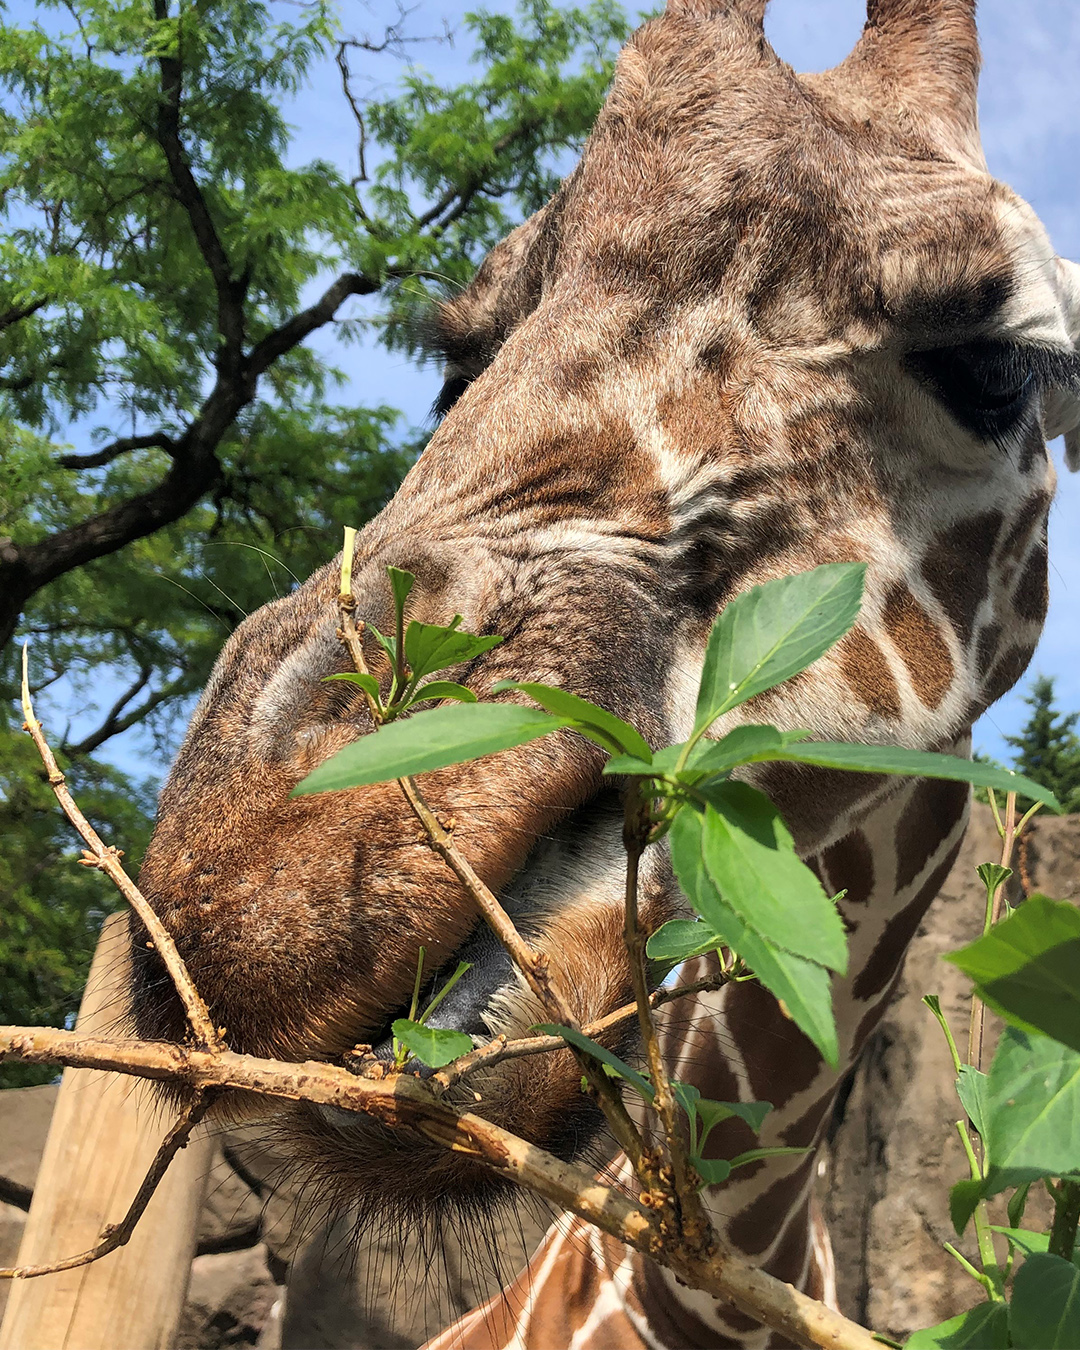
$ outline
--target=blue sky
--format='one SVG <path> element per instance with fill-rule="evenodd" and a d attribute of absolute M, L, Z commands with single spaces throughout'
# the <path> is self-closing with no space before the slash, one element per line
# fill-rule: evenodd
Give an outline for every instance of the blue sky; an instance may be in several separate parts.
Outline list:
<path fill-rule="evenodd" d="M 1080 68 L 1080 5 L 1073 0 L 981 0 L 980 21 L 984 52 L 981 115 L 984 144 L 991 170 L 1029 200 L 1041 216 L 1060 254 L 1080 258 L 1080 194 L 1076 182 L 1080 157 L 1080 120 L 1076 115 L 1076 73 Z M 1080 585 L 1080 477 L 1063 471 L 1051 523 L 1051 607 L 1047 628 L 1031 669 L 1057 677 L 1060 704 L 1080 709 L 1080 627 L 1077 622 L 1077 589 Z M 766 28 L 778 53 L 799 70 L 821 70 L 840 60 L 855 42 L 865 16 L 860 0 L 773 0 Z M 341 399 L 400 407 L 408 423 L 421 424 L 438 389 L 438 371 L 417 367 L 370 341 L 332 353 L 349 378 Z M 299 163 L 317 157 L 335 161 L 351 176 L 355 173 L 356 139 L 332 61 L 324 62 L 290 111 L 296 137 L 290 158 Z M 411 59 L 444 81 L 469 78 L 469 38 L 462 21 L 469 4 L 422 0 L 408 18 L 409 32 L 438 33 L 447 25 L 455 41 L 411 47 Z M 1007 756 L 1001 735 L 1017 730 L 1025 717 L 1021 689 L 1004 698 L 976 727 L 975 744 L 993 755 Z M 391 2 L 375 0 L 370 5 L 344 4 L 342 9 L 345 30 L 354 34 L 377 36 L 397 12 Z M 383 55 L 358 64 L 357 90 L 391 90 L 402 66 Z M 126 766 L 160 774 L 164 766 L 147 758 L 137 732 L 109 744 L 109 757 Z M 60 712 L 91 723 L 92 709 L 71 707 Z M 494 3 L 488 8 L 510 11 L 512 4 Z M 1061 469 L 1060 444 L 1054 455 Z"/>

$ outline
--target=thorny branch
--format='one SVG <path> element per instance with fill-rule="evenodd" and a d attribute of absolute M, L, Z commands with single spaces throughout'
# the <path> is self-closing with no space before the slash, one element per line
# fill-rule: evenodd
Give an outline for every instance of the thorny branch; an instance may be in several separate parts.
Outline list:
<path fill-rule="evenodd" d="M 691 1248 L 705 1248 L 713 1238 L 711 1223 L 702 1204 L 693 1174 L 689 1167 L 680 1129 L 676 1103 L 652 1015 L 645 963 L 645 936 L 639 923 L 638 906 L 638 875 L 640 861 L 648 840 L 650 827 L 648 803 L 635 783 L 631 782 L 626 791 L 623 840 L 627 858 L 625 897 L 624 939 L 629 959 L 635 1002 L 654 1098 L 653 1105 L 661 1124 L 672 1168 L 675 1200 L 680 1210 L 679 1231 Z"/>
<path fill-rule="evenodd" d="M 500 1035 L 490 1042 L 467 1054 L 433 1075 L 432 1081 L 444 1090 L 482 1068 L 507 1060 L 565 1049 L 565 1042 L 560 1036 L 544 1035 L 510 1040 Z M 648 998 L 649 1006 L 654 1010 L 677 999 L 699 993 L 718 991 L 729 982 L 727 974 L 655 991 Z M 640 1016 L 637 1001 L 624 1005 L 594 1022 L 581 1028 L 583 1034 L 594 1040 L 623 1023 Z"/>
<path fill-rule="evenodd" d="M 1038 802 L 1018 820 L 1016 792 L 1007 793 L 1004 820 L 999 810 L 994 792 L 990 788 L 989 799 L 991 809 L 1002 843 L 1000 865 L 1011 871 L 1014 850 L 1018 842 L 1022 840 L 1027 826 L 1040 807 Z M 981 999 L 973 996 L 969 1027 L 968 1062 L 981 1072 L 982 1067 L 985 1014 L 985 1006 Z M 984 934 L 999 922 L 1004 899 L 1005 880 L 999 881 L 989 898 L 984 928 Z"/>

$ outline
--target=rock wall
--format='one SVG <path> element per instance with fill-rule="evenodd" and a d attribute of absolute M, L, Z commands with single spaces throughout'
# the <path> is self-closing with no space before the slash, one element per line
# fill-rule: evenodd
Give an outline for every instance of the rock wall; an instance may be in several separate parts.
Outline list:
<path fill-rule="evenodd" d="M 957 1034 L 966 1026 L 966 981 L 941 955 L 975 938 L 981 926 L 982 890 L 973 868 L 998 857 L 999 843 L 988 809 L 977 808 L 962 853 L 912 945 L 898 997 L 873 1038 L 837 1111 L 818 1183 L 833 1234 L 841 1306 L 846 1313 L 901 1341 L 914 1328 L 934 1323 L 978 1301 L 979 1290 L 941 1246 L 955 1239 L 947 1212 L 948 1187 L 967 1172 L 954 1123 L 959 1117 L 950 1058 L 938 1025 L 919 1000 L 936 992 Z M 463 1250 L 451 1235 L 434 1247 L 392 1231 L 356 1237 L 345 1218 L 325 1226 L 313 1221 L 305 1197 L 289 1185 L 286 1165 L 259 1136 L 240 1129 L 223 1135 L 209 1183 L 177 1350 L 251 1346 L 266 1350 L 410 1350 L 515 1273 L 549 1222 L 542 1206 L 526 1204 Z M 0 1265 L 14 1261 L 57 1090 L 51 1086 L 0 1093 Z M 1036 820 L 1024 862 L 1031 886 L 1063 899 L 1080 895 L 1080 817 Z M 989 1020 L 985 1061 L 990 1059 L 998 1028 Z M 7 1294 L 0 1281 L 0 1317 Z"/>

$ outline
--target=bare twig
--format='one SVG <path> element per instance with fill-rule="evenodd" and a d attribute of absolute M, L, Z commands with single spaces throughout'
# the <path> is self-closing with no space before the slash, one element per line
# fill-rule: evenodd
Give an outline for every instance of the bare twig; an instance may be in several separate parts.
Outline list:
<path fill-rule="evenodd" d="M 367 182 L 366 155 L 366 126 L 363 114 L 351 90 L 351 72 L 348 62 L 347 51 L 350 44 L 347 40 L 339 41 L 335 57 L 340 76 L 342 90 L 357 127 L 358 139 L 358 171 L 357 182 Z"/>
<path fill-rule="evenodd" d="M 98 1039 L 58 1029 L 0 1026 L 0 1059 L 105 1069 L 152 1079 L 184 1082 L 197 1089 L 236 1088 L 287 1100 L 303 1100 L 368 1114 L 393 1128 L 409 1128 L 454 1151 L 466 1154 L 491 1170 L 551 1200 L 671 1269 L 681 1280 L 728 1302 L 801 1345 L 844 1350 L 880 1350 L 871 1332 L 753 1266 L 738 1254 L 722 1246 L 696 1253 L 677 1243 L 665 1242 L 650 1212 L 616 1188 L 599 1183 L 587 1169 L 558 1159 L 499 1126 L 470 1113 L 457 1114 L 438 1101 L 428 1085 L 412 1075 L 392 1075 L 380 1081 L 360 1078 L 340 1067 L 318 1062 L 294 1064 L 170 1043 Z"/>
<path fill-rule="evenodd" d="M 74 454 L 61 456 L 57 462 L 63 469 L 82 470 L 106 466 L 122 455 L 138 449 L 159 448 L 171 455 L 176 450 L 176 442 L 164 432 L 150 433 L 119 438 L 95 452 L 84 454 Z"/>
<path fill-rule="evenodd" d="M 26 729 L 31 736 L 44 764 L 49 784 L 66 816 L 88 846 L 82 862 L 107 874 L 142 921 L 169 972 L 177 992 L 184 1004 L 193 1033 L 198 1043 L 208 1049 L 219 1046 L 221 1042 L 202 997 L 198 992 L 171 937 L 146 899 L 127 875 L 120 861 L 120 851 L 113 846 L 106 846 L 73 799 L 33 710 L 28 681 L 28 646 L 24 643 L 22 669 L 22 704 Z"/>
<path fill-rule="evenodd" d="M 47 1264 L 0 1269 L 0 1278 L 26 1279 L 73 1269 L 92 1263 L 127 1243 L 175 1155 L 187 1145 L 193 1130 L 205 1114 L 208 1104 L 205 1094 L 200 1094 L 173 1125 L 165 1137 L 122 1221 L 105 1227 L 98 1242 L 91 1248 L 77 1255 Z"/>
<path fill-rule="evenodd" d="M 432 1081 L 445 1090 L 480 1069 L 507 1060 L 564 1049 L 567 1043 L 559 1036 L 544 1035 L 510 1040 L 500 1036 L 453 1062 L 435 1074 Z M 677 999 L 703 992 L 716 992 L 728 983 L 727 975 L 699 980 L 683 986 L 657 990 L 649 995 L 649 1005 L 653 1010 Z M 640 1015 L 636 1001 L 624 1005 L 594 1022 L 581 1028 L 583 1034 L 592 1039 L 597 1039 L 621 1024 Z"/>

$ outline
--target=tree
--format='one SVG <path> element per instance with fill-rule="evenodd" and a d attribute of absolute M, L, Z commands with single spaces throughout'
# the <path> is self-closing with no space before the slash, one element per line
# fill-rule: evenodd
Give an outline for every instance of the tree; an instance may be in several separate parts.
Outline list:
<path fill-rule="evenodd" d="M 350 297 L 381 295 L 413 306 L 433 279 L 464 280 L 482 251 L 549 193 L 554 181 L 543 157 L 580 142 L 596 113 L 625 23 L 609 3 L 559 13 L 544 0 L 528 0 L 519 27 L 505 16 L 472 18 L 483 70 L 480 79 L 452 90 L 411 74 L 401 98 L 363 105 L 351 94 L 350 51 L 391 49 L 405 40 L 395 28 L 381 44 L 338 38 L 322 0 L 302 8 L 299 21 L 278 21 L 255 0 L 221 0 L 171 11 L 167 0 L 74 0 L 75 32 L 55 34 L 42 23 L 0 32 L 0 83 L 5 91 L 0 186 L 7 232 L 0 243 L 6 278 L 0 296 L 0 429 L 5 441 L 6 496 L 25 486 L 63 501 L 62 521 L 21 509 L 0 546 L 0 646 L 11 638 L 21 612 L 46 586 L 159 531 L 210 500 L 218 512 L 257 512 L 248 489 L 260 470 L 252 435 L 271 464 L 287 452 L 278 423 L 287 411 L 340 422 L 327 455 L 350 453 L 349 416 L 326 401 L 335 368 L 302 345 L 312 333 L 336 320 Z M 287 128 L 279 104 L 302 86 L 316 60 L 334 45 L 360 138 L 361 175 L 352 181 L 325 161 L 289 168 Z M 86 423 L 96 450 L 61 453 L 53 437 Z M 384 157 L 369 183 L 365 164 L 376 150 Z M 338 326 L 343 338 L 356 333 L 354 316 Z"/>
<path fill-rule="evenodd" d="M 393 408 L 341 406 L 337 362 L 304 344 L 320 328 L 348 343 L 370 322 L 407 347 L 409 311 L 467 279 L 483 252 L 552 191 L 558 155 L 579 145 L 595 117 L 626 22 L 611 0 L 564 11 L 530 0 L 517 18 L 478 15 L 467 21 L 476 46 L 476 79 L 447 88 L 409 69 L 396 96 L 378 102 L 357 97 L 358 63 L 400 60 L 409 49 L 403 16 L 375 41 L 338 32 L 323 0 L 297 7 L 228 0 L 178 7 L 167 0 L 39 0 L 32 20 L 0 27 L 0 682 L 7 699 L 17 694 L 17 626 L 31 639 L 34 691 L 63 690 L 52 707 L 103 704 L 90 728 L 52 728 L 80 794 L 115 823 L 136 856 L 148 832 L 153 802 L 139 783 L 96 760 L 125 729 L 142 726 L 156 737 L 162 762 L 223 641 L 246 613 L 296 584 L 336 551 L 341 523 L 361 524 L 389 498 L 422 441 Z M 0 969 L 6 1018 L 37 1021 L 71 1012 L 105 903 L 99 883 L 76 868 L 74 842 L 43 813 L 44 788 L 14 711 L 0 723 L 0 820 L 6 847 L 0 881 Z M 342 116 L 357 127 L 359 173 L 322 161 L 295 167 L 284 108 L 333 58 L 343 87 Z"/>
<path fill-rule="evenodd" d="M 1080 740 L 1073 729 L 1080 718 L 1080 713 L 1061 714 L 1054 705 L 1054 678 L 1039 675 L 1033 681 L 1030 694 L 1024 700 L 1032 711 L 1019 735 L 1004 737 L 1008 744 L 1015 749 L 1014 767 L 1022 773 L 1053 791 L 1069 812 L 1080 811 Z"/>
<path fill-rule="evenodd" d="M 0 1021 L 24 1015 L 36 1022 L 71 1025 L 85 981 L 97 932 L 104 914 L 117 907 L 117 897 L 101 876 L 79 865 L 70 827 L 57 814 L 54 796 L 43 780 L 37 755 L 27 736 L 8 736 L 0 754 L 0 836 L 5 842 L 0 858 Z M 63 765 L 88 817 L 106 838 L 124 846 L 127 863 L 137 865 L 148 838 L 153 808 L 153 793 L 119 773 L 88 758 L 77 764 Z M 12 1063 L 0 1064 L 0 1088 L 48 1082 L 55 1074 L 48 1068 Z"/>

